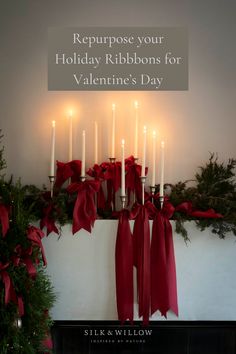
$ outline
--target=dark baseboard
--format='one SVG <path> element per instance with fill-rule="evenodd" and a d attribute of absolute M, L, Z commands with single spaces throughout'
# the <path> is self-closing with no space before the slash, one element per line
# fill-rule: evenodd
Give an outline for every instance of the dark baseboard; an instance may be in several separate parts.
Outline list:
<path fill-rule="evenodd" d="M 126 324 L 122 327 L 118 321 L 55 321 L 52 329 L 52 333 L 55 354 L 140 354 L 225 354 L 236 354 L 236 321 L 151 321 L 149 327 L 144 327 L 141 322 L 135 321 L 133 325 Z"/>

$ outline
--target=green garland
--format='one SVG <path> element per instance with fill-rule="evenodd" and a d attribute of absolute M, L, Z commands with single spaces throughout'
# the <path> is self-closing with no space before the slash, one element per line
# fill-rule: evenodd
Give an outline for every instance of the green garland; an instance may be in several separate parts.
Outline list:
<path fill-rule="evenodd" d="M 24 263 L 14 264 L 14 257 L 16 254 L 16 247 L 20 246 L 23 250 L 27 250 L 32 244 L 27 237 L 27 230 L 29 225 L 32 220 L 31 209 L 25 202 L 26 198 L 25 188 L 21 186 L 20 182 L 14 184 L 12 180 L 6 182 L 3 176 L 0 177 L 0 201 L 1 205 L 6 206 L 10 209 L 10 219 L 8 232 L 4 238 L 2 232 L 2 227 L 0 227 L 0 265 L 7 265 L 6 271 L 10 278 L 17 296 L 20 295 L 24 303 L 24 314 L 21 319 L 23 323 L 21 327 L 17 326 L 17 319 L 19 318 L 18 305 L 13 301 L 5 303 L 5 292 L 4 279 L 0 272 L 0 354 L 6 354 L 10 353 L 25 354 L 47 353 L 50 351 L 43 345 L 43 341 L 50 332 L 50 328 L 52 321 L 48 312 L 51 308 L 55 300 L 55 297 L 51 283 L 42 266 L 38 261 L 39 253 L 37 247 L 33 247 L 33 251 L 29 256 L 37 272 L 36 277 L 31 277 L 28 272 Z M 5 162 L 2 155 L 3 149 L 0 152 L 0 172 L 6 166 Z"/>
<path fill-rule="evenodd" d="M 189 238 L 184 223 L 185 221 L 194 220 L 198 228 L 202 231 L 207 227 L 211 227 L 213 233 L 217 234 L 220 238 L 224 238 L 229 231 L 236 235 L 236 192 L 235 173 L 236 159 L 229 159 L 226 164 L 218 162 L 218 158 L 215 154 L 211 154 L 209 160 L 205 165 L 200 167 L 194 179 L 188 181 L 165 185 L 166 190 L 170 188 L 169 200 L 175 207 L 180 204 L 187 201 L 191 201 L 193 209 L 205 211 L 212 208 L 218 213 L 223 215 L 223 219 L 209 219 L 205 218 L 200 220 L 195 219 L 183 213 L 175 211 L 173 218 L 175 221 L 175 228 L 177 233 L 182 235 L 186 242 Z M 71 223 L 73 216 L 73 209 L 76 196 L 69 196 L 65 189 L 61 189 L 57 195 L 53 197 L 53 201 L 58 209 L 53 211 L 51 216 L 61 226 L 67 223 Z M 36 221 L 43 217 L 42 210 L 48 205 L 49 201 L 44 197 L 45 189 L 43 191 L 32 185 L 23 188 L 25 194 L 24 203 L 31 211 L 31 219 Z M 112 211 L 101 211 L 100 217 L 106 219 L 112 218 Z M 156 194 L 159 190 L 158 184 L 156 187 Z M 157 201 L 155 206 L 160 207 Z"/>
<path fill-rule="evenodd" d="M 199 168 L 201 172 L 197 172 L 193 181 L 180 182 L 172 186 L 171 187 L 170 201 L 175 206 L 185 201 L 191 201 L 194 208 L 205 211 L 211 208 L 223 215 L 223 219 L 207 219 L 195 220 L 197 227 L 202 231 L 207 227 L 211 227 L 213 233 L 218 235 L 221 238 L 225 238 L 228 232 L 232 232 L 236 236 L 236 194 L 235 173 L 236 159 L 229 159 L 227 164 L 219 163 L 218 158 L 215 154 L 211 154 L 208 162 L 203 166 Z M 189 220 L 187 216 L 177 212 L 175 212 L 174 217 L 176 220 L 176 231 L 182 235 L 187 241 L 188 237 L 187 232 L 184 226 L 184 221 Z M 194 186 L 188 187 L 189 182 L 196 184 Z"/>

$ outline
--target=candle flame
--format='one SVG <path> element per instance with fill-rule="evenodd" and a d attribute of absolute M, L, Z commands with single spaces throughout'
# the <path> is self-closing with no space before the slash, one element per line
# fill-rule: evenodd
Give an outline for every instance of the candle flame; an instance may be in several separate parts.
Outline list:
<path fill-rule="evenodd" d="M 138 109 L 138 101 L 135 101 L 134 103 L 135 109 Z"/>
<path fill-rule="evenodd" d="M 83 136 L 85 136 L 85 130 L 83 130 L 82 133 Z"/>
<path fill-rule="evenodd" d="M 69 110 L 69 118 L 72 118 L 73 114 L 73 110 Z"/>
<path fill-rule="evenodd" d="M 145 134 L 147 132 L 147 128 L 148 127 L 144 126 L 143 131 Z"/>
<path fill-rule="evenodd" d="M 125 140 L 123 138 L 121 141 L 122 146 L 126 145 L 125 144 Z"/>
<path fill-rule="evenodd" d="M 115 103 L 113 103 L 112 106 L 112 110 L 114 111 L 116 107 Z"/>
<path fill-rule="evenodd" d="M 52 127 L 55 127 L 55 120 L 53 120 L 52 123 Z"/>
<path fill-rule="evenodd" d="M 153 134 L 153 138 L 156 138 L 156 131 L 154 129 Z"/>
<path fill-rule="evenodd" d="M 161 148 L 164 148 L 165 146 L 165 142 L 163 141 L 161 141 Z"/>

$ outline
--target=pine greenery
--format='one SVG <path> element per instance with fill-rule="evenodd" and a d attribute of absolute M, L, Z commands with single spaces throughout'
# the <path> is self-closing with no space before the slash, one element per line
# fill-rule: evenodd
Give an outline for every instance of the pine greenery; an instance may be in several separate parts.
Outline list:
<path fill-rule="evenodd" d="M 212 232 L 216 234 L 221 238 L 225 238 L 228 232 L 232 232 L 236 236 L 236 188 L 235 175 L 236 159 L 229 159 L 226 164 L 218 162 L 218 156 L 212 153 L 207 163 L 199 168 L 200 171 L 195 174 L 195 187 L 187 187 L 189 181 L 184 182 L 180 182 L 172 186 L 170 200 L 175 207 L 185 201 L 191 201 L 195 209 L 205 211 L 212 208 L 218 213 L 223 215 L 222 219 L 207 219 L 196 220 L 196 224 L 201 231 L 208 227 L 212 227 Z M 177 212 L 173 215 L 176 220 L 176 231 L 182 234 L 182 235 L 187 240 L 187 234 L 184 225 L 184 220 L 189 220 L 192 218 Z"/>
<path fill-rule="evenodd" d="M 16 294 L 22 297 L 24 304 L 24 314 L 21 319 L 22 321 L 22 327 L 17 327 L 17 320 L 19 317 L 17 304 L 12 301 L 5 305 L 5 289 L 2 275 L 0 269 L 0 353 L 3 354 L 13 353 L 18 354 L 34 354 L 50 352 L 42 346 L 43 341 L 49 332 L 52 321 L 48 312 L 54 303 L 55 297 L 52 286 L 39 259 L 39 250 L 34 247 L 30 257 L 37 272 L 36 277 L 30 277 L 26 267 L 24 263 L 14 264 L 14 258 L 16 255 L 16 247 L 19 246 L 24 250 L 30 249 L 31 243 L 27 237 L 26 231 L 32 219 L 32 206 L 25 204 L 26 193 L 25 189 L 21 186 L 20 181 L 14 184 L 12 180 L 6 182 L 1 174 L 0 183 L 0 203 L 10 209 L 10 221 L 9 230 L 4 238 L 0 226 L 0 265 L 8 265 L 6 269 L 14 287 Z M 5 168 L 6 164 L 3 158 L 3 148 L 0 151 L 0 173 Z"/>

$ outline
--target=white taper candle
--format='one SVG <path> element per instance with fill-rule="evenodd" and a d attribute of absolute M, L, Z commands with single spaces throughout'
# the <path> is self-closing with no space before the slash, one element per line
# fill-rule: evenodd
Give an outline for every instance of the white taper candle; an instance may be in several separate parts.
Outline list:
<path fill-rule="evenodd" d="M 52 123 L 51 138 L 51 152 L 50 169 L 50 176 L 54 176 L 55 174 L 55 122 L 53 119 Z"/>
<path fill-rule="evenodd" d="M 68 119 L 69 117 L 69 146 L 68 157 L 69 161 L 72 161 L 73 155 L 73 124 L 72 120 L 73 114 L 71 110 L 69 113 Z"/>
<path fill-rule="evenodd" d="M 146 136 L 147 130 L 146 126 L 144 126 L 143 131 L 143 150 L 142 161 L 142 165 L 141 176 L 144 177 L 145 177 L 146 157 Z"/>
<path fill-rule="evenodd" d="M 121 168 L 121 196 L 125 196 L 126 195 L 125 192 L 125 150 L 124 152 L 125 148 L 124 149 L 125 145 L 125 141 L 126 140 L 122 139 L 121 146 L 122 159 L 121 160 L 122 163 Z"/>
<path fill-rule="evenodd" d="M 82 133 L 82 157 L 81 172 L 81 177 L 85 177 L 85 143 L 86 139 L 85 130 L 83 130 Z"/>
<path fill-rule="evenodd" d="M 163 140 L 161 143 L 161 148 L 160 165 L 160 198 L 163 198 L 164 196 L 164 150 L 165 144 Z"/>
<path fill-rule="evenodd" d="M 116 112 L 116 105 L 114 104 L 112 104 L 112 139 L 111 154 L 111 158 L 115 158 L 115 125 L 116 115 L 115 110 Z"/>
<path fill-rule="evenodd" d="M 138 103 L 139 102 L 135 101 L 135 129 L 134 146 L 134 158 L 138 158 Z"/>
<path fill-rule="evenodd" d="M 94 164 L 98 164 L 98 125 L 96 121 L 94 123 Z"/>
<path fill-rule="evenodd" d="M 155 186 L 156 180 L 156 133 L 157 132 L 153 131 L 152 148 L 152 181 L 151 186 Z"/>

